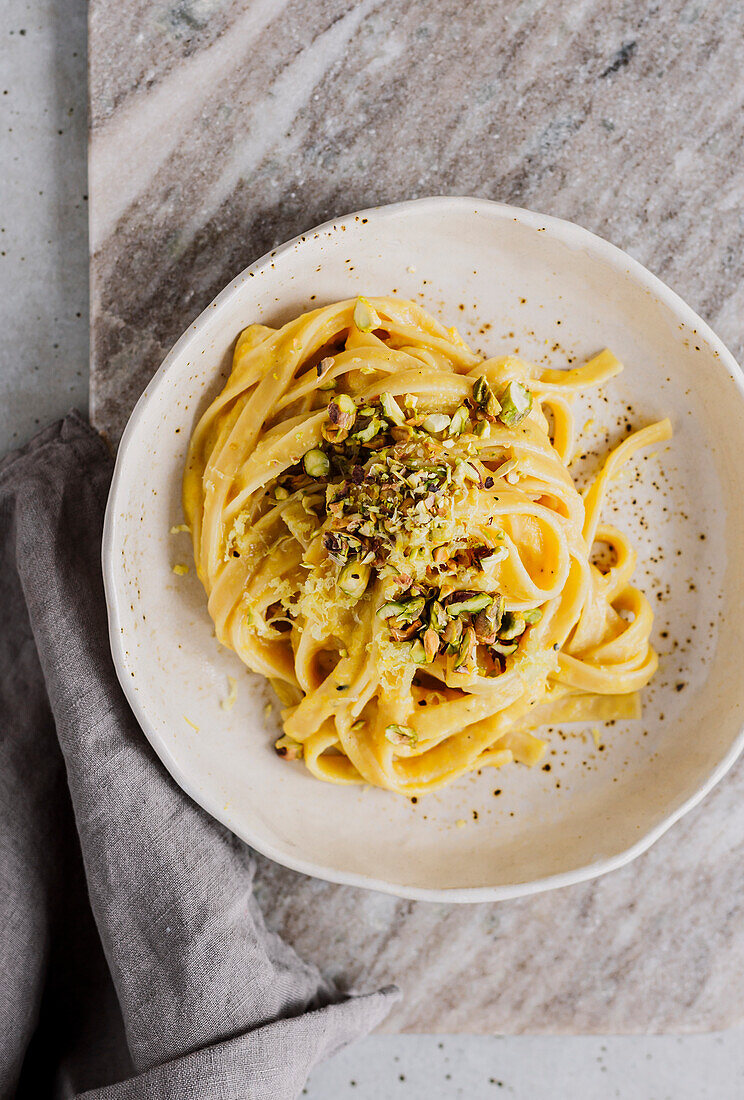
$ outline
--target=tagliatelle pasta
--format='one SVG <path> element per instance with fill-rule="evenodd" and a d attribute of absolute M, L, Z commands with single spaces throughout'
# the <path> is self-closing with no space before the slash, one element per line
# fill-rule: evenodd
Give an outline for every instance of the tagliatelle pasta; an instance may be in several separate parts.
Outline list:
<path fill-rule="evenodd" d="M 668 419 L 636 431 L 609 454 L 596 480 L 581 494 L 568 471 L 574 445 L 573 396 L 608 380 L 623 368 L 608 350 L 576 370 L 545 370 L 512 356 L 485 360 L 415 303 L 390 297 L 344 301 L 311 311 L 277 329 L 251 324 L 238 338 L 230 378 L 193 433 L 184 480 L 184 505 L 199 573 L 219 640 L 234 649 L 248 667 L 269 678 L 282 704 L 284 734 L 275 747 L 289 759 L 301 759 L 316 777 L 338 783 L 370 783 L 408 796 L 431 791 L 478 767 L 539 761 L 546 744 L 532 732 L 547 723 L 639 716 L 639 691 L 653 677 L 658 660 L 649 642 L 653 616 L 646 598 L 630 582 L 637 557 L 626 536 L 600 518 L 608 483 L 639 448 L 671 437 Z M 591 560 L 595 543 L 607 544 L 614 564 L 602 571 Z"/>

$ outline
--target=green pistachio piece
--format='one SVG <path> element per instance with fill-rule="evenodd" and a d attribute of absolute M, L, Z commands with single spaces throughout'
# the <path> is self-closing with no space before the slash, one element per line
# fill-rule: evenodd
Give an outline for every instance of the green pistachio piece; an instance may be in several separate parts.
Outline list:
<path fill-rule="evenodd" d="M 505 598 L 501 595 L 497 595 L 487 613 L 494 622 L 497 630 L 500 626 L 504 615 L 505 603 Z"/>
<path fill-rule="evenodd" d="M 388 601 L 379 608 L 377 613 L 381 618 L 388 619 L 395 617 L 400 619 L 403 624 L 409 624 L 414 622 L 420 615 L 424 609 L 425 603 L 424 597 L 415 597 L 407 600 L 395 601 Z"/>
<path fill-rule="evenodd" d="M 327 419 L 321 427 L 321 433 L 328 442 L 341 442 L 346 438 L 356 419 L 356 406 L 352 398 L 347 394 L 339 394 L 330 401 L 327 410 Z"/>
<path fill-rule="evenodd" d="M 508 549 L 504 546 L 494 547 L 490 552 L 479 559 L 479 563 L 482 568 L 486 568 L 496 564 L 508 557 Z"/>
<path fill-rule="evenodd" d="M 308 475 L 314 478 L 326 477 L 330 470 L 330 463 L 327 455 L 319 448 L 314 448 L 305 453 L 303 460 L 303 465 L 305 470 Z"/>
<path fill-rule="evenodd" d="M 527 624 L 533 624 L 539 622 L 543 616 L 543 612 L 539 607 L 534 609 L 524 610 L 520 613 L 522 617 Z"/>
<path fill-rule="evenodd" d="M 425 607 L 425 601 L 424 597 L 414 597 L 403 602 L 403 612 L 399 613 L 399 617 L 405 622 L 412 623 L 419 618 Z"/>
<path fill-rule="evenodd" d="M 428 622 L 430 627 L 439 634 L 445 629 L 449 618 L 447 613 L 439 601 L 434 600 L 428 610 Z"/>
<path fill-rule="evenodd" d="M 344 593 L 356 599 L 361 598 L 367 587 L 370 574 L 370 566 L 355 562 L 350 562 L 341 571 L 338 582 L 339 586 Z"/>
<path fill-rule="evenodd" d="M 499 637 L 501 641 L 511 641 L 524 633 L 527 624 L 521 614 L 514 612 L 505 612 L 499 630 Z"/>
<path fill-rule="evenodd" d="M 389 724 L 385 729 L 385 736 L 388 741 L 395 745 L 401 745 L 414 746 L 418 739 L 415 731 L 408 727 L 396 724 Z"/>
<path fill-rule="evenodd" d="M 422 641 L 426 660 L 427 663 L 431 663 L 437 655 L 440 642 L 439 635 L 433 628 L 429 627 L 424 633 L 422 637 Z"/>
<path fill-rule="evenodd" d="M 503 656 L 509 656 L 516 652 L 518 648 L 518 643 L 516 642 L 504 644 L 497 642 L 489 646 L 493 651 Z"/>
<path fill-rule="evenodd" d="M 422 429 L 430 434 L 436 434 L 441 433 L 447 430 L 451 422 L 449 415 L 438 413 L 434 413 L 428 415 L 421 424 Z"/>
<path fill-rule="evenodd" d="M 274 746 L 277 754 L 287 760 L 297 760 L 302 758 L 303 754 L 303 744 L 285 735 L 280 738 L 276 741 Z"/>
<path fill-rule="evenodd" d="M 353 419 L 356 415 L 356 406 L 352 397 L 347 394 L 341 393 L 330 403 L 337 407 L 341 416 L 344 418 L 351 416 Z M 329 416 L 330 414 L 330 405 L 329 407 Z"/>
<path fill-rule="evenodd" d="M 447 611 L 450 616 L 458 616 L 464 614 L 474 614 L 483 610 L 489 607 L 493 601 L 491 596 L 486 593 L 480 593 L 460 601 L 454 601 L 447 605 Z"/>
<path fill-rule="evenodd" d="M 481 611 L 475 616 L 473 623 L 477 638 L 482 641 L 492 643 L 496 641 L 496 636 L 502 619 L 504 604 L 504 596 L 497 596 L 489 607 Z"/>
<path fill-rule="evenodd" d="M 449 437 L 456 437 L 463 433 L 466 429 L 469 422 L 469 412 L 466 406 L 462 405 L 457 408 L 452 416 L 448 431 Z"/>
<path fill-rule="evenodd" d="M 475 632 L 472 626 L 468 626 L 464 632 L 458 648 L 454 666 L 454 671 L 459 672 L 465 672 L 467 665 L 474 653 L 477 642 Z"/>
<path fill-rule="evenodd" d="M 529 413 L 532 407 L 533 399 L 531 391 L 519 382 L 512 380 L 507 385 L 501 396 L 501 410 L 498 417 L 507 427 L 513 427 L 519 424 Z"/>
<path fill-rule="evenodd" d="M 416 639 L 411 645 L 411 659 L 417 664 L 423 664 L 427 661 L 425 649 L 422 640 Z"/>
<path fill-rule="evenodd" d="M 353 434 L 354 439 L 363 444 L 370 442 L 386 426 L 384 422 L 381 418 L 374 416 L 367 426 L 359 431 Z"/>
<path fill-rule="evenodd" d="M 492 415 L 497 415 L 501 408 L 499 401 L 497 400 L 489 383 L 485 376 L 480 376 L 473 384 L 473 399 L 484 410 Z"/>
<path fill-rule="evenodd" d="M 380 396 L 380 404 L 383 412 L 388 419 L 398 426 L 402 426 L 405 421 L 405 416 L 402 410 L 393 396 L 387 392 L 383 392 Z"/>
<path fill-rule="evenodd" d="M 472 463 L 460 459 L 456 459 L 453 475 L 453 479 L 458 485 L 463 486 L 467 480 L 477 484 L 481 484 L 481 476 L 478 470 Z"/>
<path fill-rule="evenodd" d="M 356 327 L 362 332 L 369 332 L 381 326 L 381 319 L 369 302 L 365 297 L 359 296 L 356 301 L 353 313 L 353 320 Z"/>
<path fill-rule="evenodd" d="M 448 647 L 448 652 L 456 652 L 463 633 L 463 624 L 461 619 L 449 619 L 442 636 Z"/>
<path fill-rule="evenodd" d="M 489 438 L 491 430 L 489 422 L 485 420 L 481 420 L 476 423 L 474 430 L 475 435 L 481 438 Z"/>
<path fill-rule="evenodd" d="M 396 601 L 389 601 L 385 603 L 378 609 L 377 614 L 380 618 L 387 619 L 396 617 L 404 612 L 406 606 L 404 602 Z"/>
<path fill-rule="evenodd" d="M 507 460 L 497 467 L 493 472 L 493 477 L 506 477 L 506 475 L 512 472 L 516 469 L 518 464 L 517 459 L 513 458 Z"/>

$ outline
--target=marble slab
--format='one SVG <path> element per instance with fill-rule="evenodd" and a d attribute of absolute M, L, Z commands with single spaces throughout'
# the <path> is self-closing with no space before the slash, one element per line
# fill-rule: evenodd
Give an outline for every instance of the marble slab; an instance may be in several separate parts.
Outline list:
<path fill-rule="evenodd" d="M 92 345 L 92 421 L 115 442 L 137 397 L 175 339 L 233 275 L 272 246 L 332 216 L 370 205 L 435 193 L 486 196 L 572 219 L 618 244 L 666 280 L 711 323 L 740 359 L 744 348 L 744 7 L 733 0 L 668 0 L 662 5 L 632 0 L 468 0 L 118 0 L 90 0 L 90 146 Z M 507 903 L 457 907 L 408 902 L 312 880 L 260 860 L 256 886 L 269 923 L 344 985 L 366 988 L 395 979 L 406 994 L 384 1026 L 393 1031 L 532 1033 L 693 1031 L 724 1027 L 744 1018 L 744 766 L 742 762 L 706 801 L 634 864 L 592 883 Z"/>

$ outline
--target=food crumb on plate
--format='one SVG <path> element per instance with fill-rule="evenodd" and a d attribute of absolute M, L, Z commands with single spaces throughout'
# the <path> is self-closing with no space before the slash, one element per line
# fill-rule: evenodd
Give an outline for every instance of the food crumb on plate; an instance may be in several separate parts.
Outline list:
<path fill-rule="evenodd" d="M 237 683 L 234 677 L 228 676 L 227 678 L 229 690 L 227 696 L 223 699 L 221 701 L 220 705 L 223 710 L 229 710 L 234 706 L 237 696 Z"/>

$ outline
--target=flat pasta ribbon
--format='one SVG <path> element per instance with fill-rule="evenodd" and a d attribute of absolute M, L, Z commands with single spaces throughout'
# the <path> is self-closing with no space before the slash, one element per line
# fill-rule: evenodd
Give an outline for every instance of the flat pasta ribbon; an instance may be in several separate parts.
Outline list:
<path fill-rule="evenodd" d="M 601 522 L 601 508 L 611 480 L 639 448 L 671 438 L 667 419 L 629 435 L 607 458 L 595 482 L 580 494 L 569 472 L 575 434 L 571 403 L 577 393 L 608 380 L 623 368 L 608 350 L 571 371 L 546 370 L 511 356 L 485 360 L 414 302 L 388 298 L 346 300 L 308 312 L 277 329 L 252 324 L 238 338 L 229 379 L 192 434 L 182 493 L 196 564 L 219 640 L 272 683 L 282 704 L 284 734 L 275 747 L 289 759 L 301 759 L 317 778 L 336 783 L 369 783 L 408 796 L 434 790 L 482 766 L 538 762 L 546 746 L 532 731 L 551 722 L 638 716 L 638 693 L 654 674 L 658 661 L 649 641 L 653 618 L 648 601 L 630 582 L 637 556 L 623 533 Z M 614 563 L 602 571 L 591 559 L 596 542 L 608 546 Z"/>

